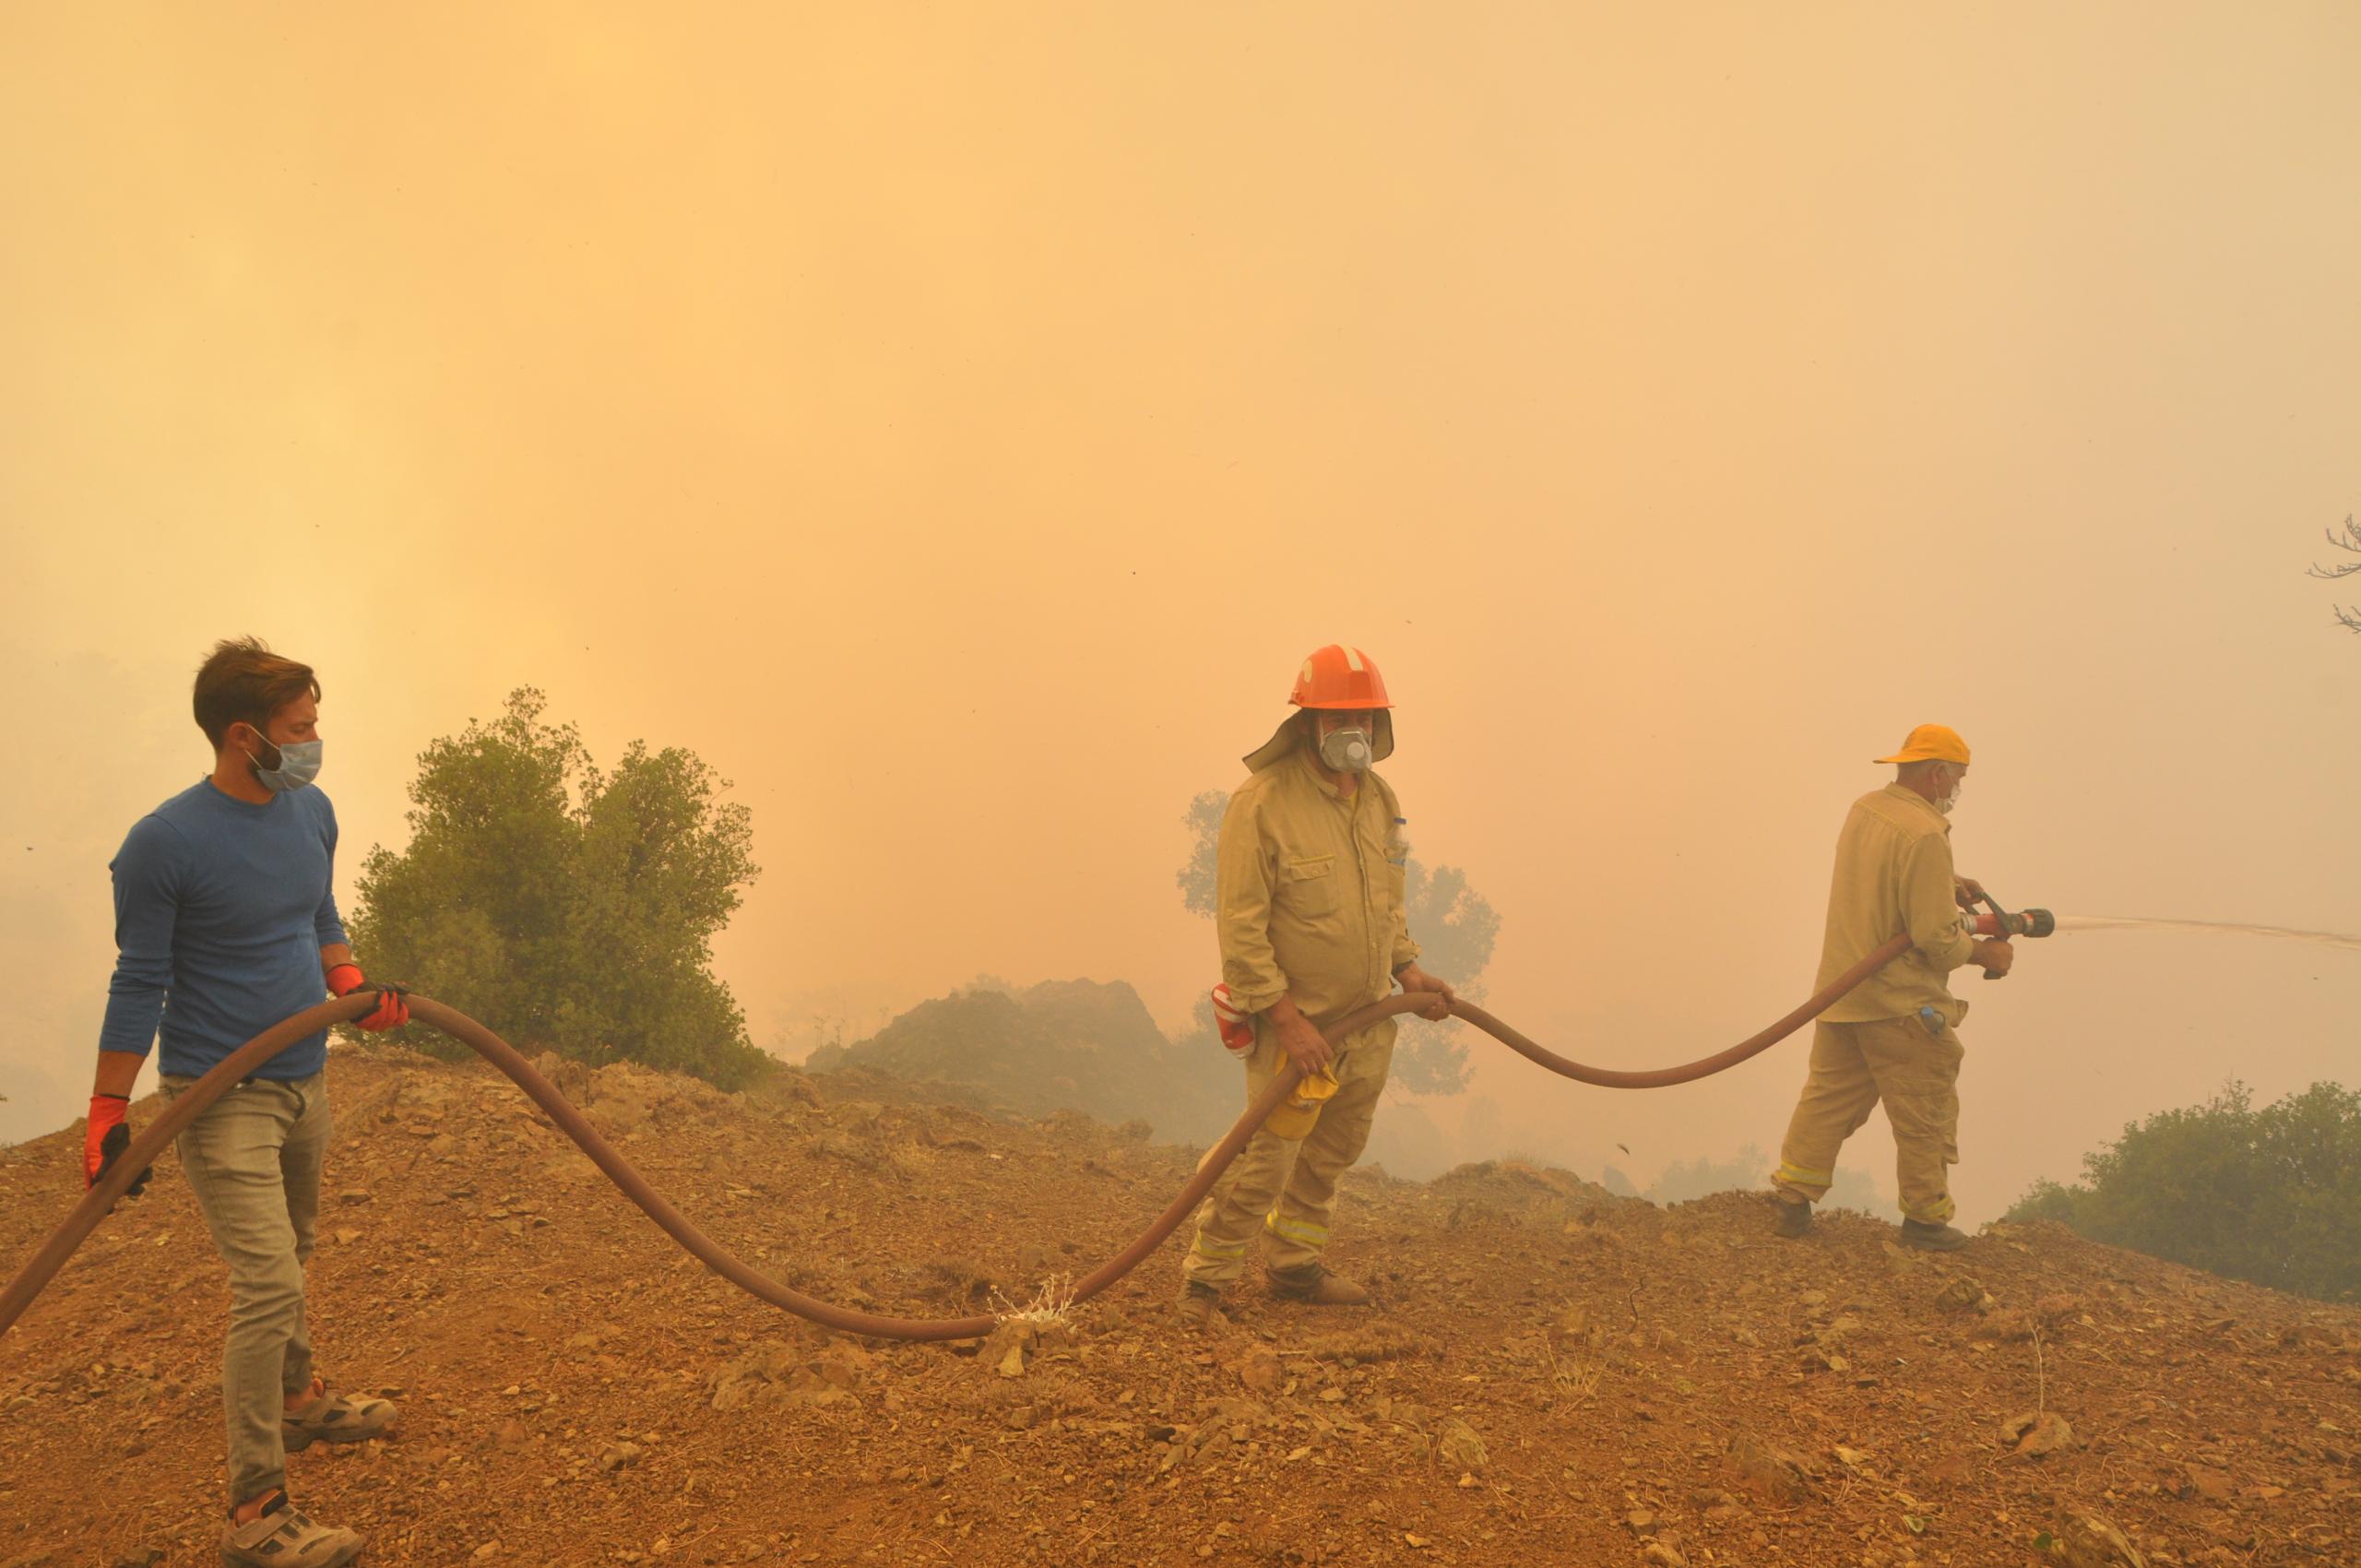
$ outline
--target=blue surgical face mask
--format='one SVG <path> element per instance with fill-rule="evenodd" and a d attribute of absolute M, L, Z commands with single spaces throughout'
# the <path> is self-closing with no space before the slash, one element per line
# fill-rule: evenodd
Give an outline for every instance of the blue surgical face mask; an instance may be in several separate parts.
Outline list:
<path fill-rule="evenodd" d="M 272 793 L 281 793 L 299 790 L 314 782 L 322 765 L 324 742 L 317 740 L 301 742 L 273 743 L 264 737 L 266 744 L 272 744 L 280 755 L 280 765 L 275 768 L 267 767 L 251 753 L 247 754 L 255 765 L 256 778 Z"/>

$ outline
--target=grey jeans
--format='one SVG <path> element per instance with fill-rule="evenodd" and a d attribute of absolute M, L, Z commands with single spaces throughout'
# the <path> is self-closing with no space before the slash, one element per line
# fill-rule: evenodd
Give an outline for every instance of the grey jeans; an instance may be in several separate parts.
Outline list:
<path fill-rule="evenodd" d="M 253 1079 L 231 1088 L 180 1134 L 176 1145 L 182 1167 L 230 1273 L 231 1304 L 223 1372 L 231 1501 L 234 1505 L 285 1485 L 285 1460 L 280 1425 L 285 1395 L 309 1389 L 314 1361 L 305 1313 L 303 1266 L 313 1252 L 324 1156 L 331 1127 L 324 1075 L 293 1081 Z M 160 1085 L 168 1101 L 188 1089 L 196 1079 L 166 1075 Z"/>

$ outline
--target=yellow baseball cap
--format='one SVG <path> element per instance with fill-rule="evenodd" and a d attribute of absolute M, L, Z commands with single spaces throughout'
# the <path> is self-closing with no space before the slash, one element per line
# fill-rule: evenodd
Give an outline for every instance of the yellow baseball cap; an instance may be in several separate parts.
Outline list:
<path fill-rule="evenodd" d="M 1949 727 L 1937 724 L 1922 724 L 1911 731 L 1902 749 L 1896 754 L 1872 759 L 1880 764 L 1897 764 L 1930 760 L 1940 760 L 1965 766 L 1970 762 L 1969 748 L 1957 732 Z"/>

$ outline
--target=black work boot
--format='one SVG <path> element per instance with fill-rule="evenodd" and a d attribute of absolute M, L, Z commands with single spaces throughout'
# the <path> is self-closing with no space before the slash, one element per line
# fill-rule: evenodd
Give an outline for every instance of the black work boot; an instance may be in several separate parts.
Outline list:
<path fill-rule="evenodd" d="M 1775 1229 L 1780 1237 L 1799 1238 L 1809 1234 L 1812 1222 L 1812 1205 L 1808 1201 L 1781 1198 L 1776 1200 L 1778 1211 Z"/>
<path fill-rule="evenodd" d="M 1904 1219 L 1900 1226 L 1900 1240 L 1903 1244 L 1922 1250 L 1940 1252 L 1955 1251 L 1966 1245 L 1970 1239 L 1966 1234 L 1946 1224 L 1922 1222 L 1913 1219 Z"/>

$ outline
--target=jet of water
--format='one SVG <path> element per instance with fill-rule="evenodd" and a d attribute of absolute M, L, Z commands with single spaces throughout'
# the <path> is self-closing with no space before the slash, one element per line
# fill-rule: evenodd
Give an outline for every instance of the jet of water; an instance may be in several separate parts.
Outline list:
<path fill-rule="evenodd" d="M 2185 932 L 2248 934 L 2313 943 L 2355 951 L 2361 951 L 2361 936 L 2254 924 L 2165 920 L 2128 917 L 2057 915 L 2056 927 L 2058 933 L 2121 929 L 2148 929 Z"/>

